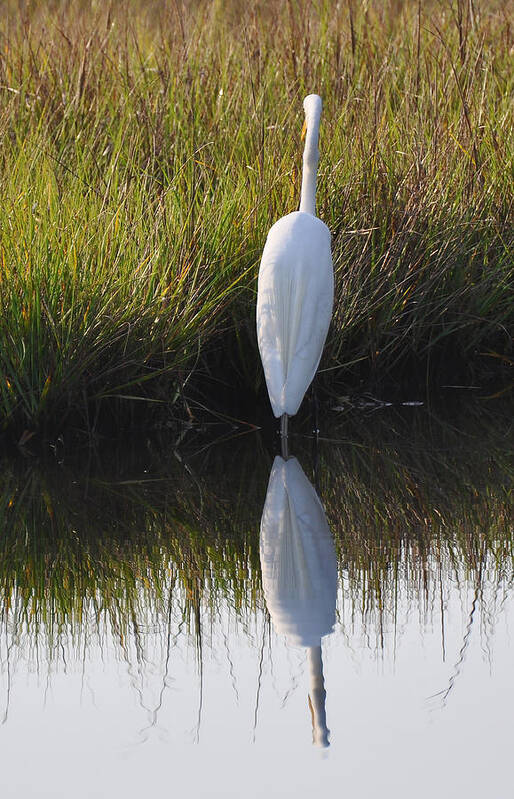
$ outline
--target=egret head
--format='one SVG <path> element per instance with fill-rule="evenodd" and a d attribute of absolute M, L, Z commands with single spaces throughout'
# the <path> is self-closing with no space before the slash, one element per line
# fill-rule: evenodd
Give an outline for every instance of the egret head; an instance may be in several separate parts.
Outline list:
<path fill-rule="evenodd" d="M 306 96 L 303 102 L 304 111 L 306 120 L 308 125 L 309 120 L 313 118 L 318 118 L 321 116 L 322 108 L 322 100 L 320 96 L 316 94 L 311 94 Z"/>

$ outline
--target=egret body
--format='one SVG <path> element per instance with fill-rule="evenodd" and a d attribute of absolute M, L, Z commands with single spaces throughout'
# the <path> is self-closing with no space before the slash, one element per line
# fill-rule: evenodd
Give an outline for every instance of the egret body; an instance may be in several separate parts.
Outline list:
<path fill-rule="evenodd" d="M 334 287 L 330 230 L 315 214 L 316 181 L 319 157 L 318 144 L 322 101 L 318 95 L 308 95 L 304 101 L 306 137 L 303 164 L 300 209 L 281 218 L 270 228 L 263 252 L 259 271 L 257 305 L 257 331 L 259 348 L 269 395 L 274 415 L 283 419 L 282 432 L 287 430 L 287 417 L 297 413 L 305 393 L 317 370 L 331 319 Z"/>

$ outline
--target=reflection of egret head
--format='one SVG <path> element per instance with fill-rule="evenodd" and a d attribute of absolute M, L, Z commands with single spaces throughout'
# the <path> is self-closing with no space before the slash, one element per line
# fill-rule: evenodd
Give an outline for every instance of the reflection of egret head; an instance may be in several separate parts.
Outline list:
<path fill-rule="evenodd" d="M 288 644 L 308 647 L 310 682 L 309 704 L 313 726 L 313 742 L 320 746 L 328 746 L 328 730 L 326 723 L 321 638 L 332 631 L 334 625 L 337 587 L 337 563 L 332 538 L 322 505 L 313 487 L 306 477 L 296 459 L 276 457 L 271 472 L 261 523 L 260 550 L 263 585 L 267 606 L 277 632 L 287 635 Z"/>
<path fill-rule="evenodd" d="M 316 746 L 325 747 L 329 747 L 329 732 L 326 721 L 325 703 L 326 693 L 324 686 L 321 646 L 317 647 L 313 647 L 308 649 L 308 656 L 310 676 L 310 693 L 308 699 L 309 708 L 311 713 L 313 742 Z"/>

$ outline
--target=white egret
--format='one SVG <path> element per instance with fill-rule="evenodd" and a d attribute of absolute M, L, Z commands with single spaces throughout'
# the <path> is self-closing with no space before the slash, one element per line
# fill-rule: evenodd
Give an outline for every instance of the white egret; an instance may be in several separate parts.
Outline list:
<path fill-rule="evenodd" d="M 327 747 L 329 732 L 326 721 L 325 698 L 321 642 L 322 637 L 332 632 L 335 621 L 337 586 L 337 563 L 333 541 L 322 505 L 313 487 L 295 457 L 285 459 L 277 455 L 273 464 L 261 521 L 260 538 L 260 557 L 265 600 L 276 631 L 280 634 L 285 634 L 289 645 L 306 647 L 310 678 L 309 701 L 312 717 L 314 744 Z"/>
<path fill-rule="evenodd" d="M 257 331 L 259 348 L 269 395 L 274 415 L 282 420 L 282 434 L 287 436 L 287 418 L 297 413 L 305 393 L 317 370 L 331 319 L 334 287 L 330 230 L 316 215 L 315 203 L 317 172 L 319 157 L 318 144 L 322 99 L 313 93 L 304 99 L 306 137 L 304 150 L 300 208 L 278 220 L 269 231 L 261 259 L 258 281 L 257 312 Z"/>

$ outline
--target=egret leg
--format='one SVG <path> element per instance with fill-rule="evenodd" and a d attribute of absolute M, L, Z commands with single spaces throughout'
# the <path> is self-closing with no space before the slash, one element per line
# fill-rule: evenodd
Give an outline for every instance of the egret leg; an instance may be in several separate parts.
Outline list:
<path fill-rule="evenodd" d="M 312 412 L 313 432 L 317 439 L 319 436 L 319 408 L 318 397 L 316 389 L 313 384 L 311 393 L 312 401 Z"/>
<path fill-rule="evenodd" d="M 281 440 L 281 445 L 282 457 L 287 460 L 288 456 L 288 415 L 284 413 L 281 417 L 281 426 L 280 430 Z"/>
<path fill-rule="evenodd" d="M 312 442 L 312 458 L 314 483 L 315 489 L 318 495 L 320 495 L 320 484 L 319 453 L 319 435 L 314 435 Z"/>

